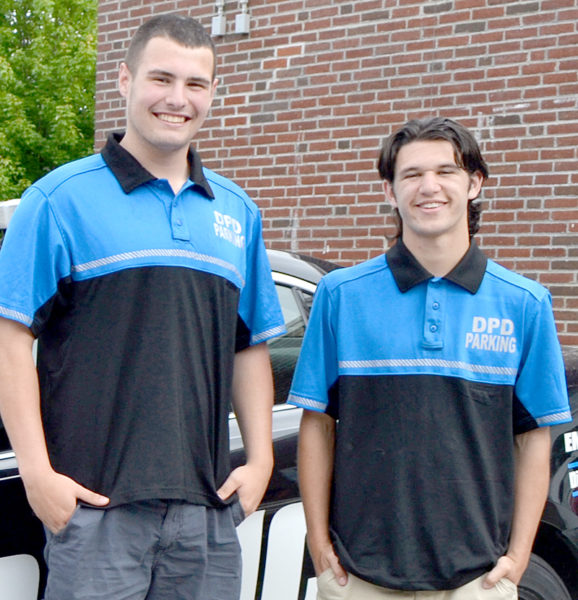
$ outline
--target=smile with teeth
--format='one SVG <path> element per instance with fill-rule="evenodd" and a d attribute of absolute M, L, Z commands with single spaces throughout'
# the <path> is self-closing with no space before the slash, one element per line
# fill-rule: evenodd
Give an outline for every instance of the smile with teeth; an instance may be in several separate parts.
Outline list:
<path fill-rule="evenodd" d="M 440 201 L 429 201 L 431 202 L 426 202 L 419 204 L 419 207 L 425 209 L 432 209 L 437 208 L 444 205 L 444 203 Z"/>
<path fill-rule="evenodd" d="M 174 115 L 162 113 L 157 113 L 156 116 L 161 120 L 170 123 L 181 124 L 187 121 L 188 119 L 187 117 L 180 115 Z"/>

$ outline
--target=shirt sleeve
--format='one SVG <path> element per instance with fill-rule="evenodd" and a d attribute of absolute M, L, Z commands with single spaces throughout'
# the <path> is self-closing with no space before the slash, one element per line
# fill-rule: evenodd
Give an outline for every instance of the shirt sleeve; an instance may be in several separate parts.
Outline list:
<path fill-rule="evenodd" d="M 239 316 L 240 324 L 238 328 L 236 349 L 238 351 L 250 345 L 255 345 L 281 335 L 286 331 L 278 297 L 272 277 L 271 270 L 262 235 L 261 215 L 257 214 L 253 222 L 251 236 L 247 243 L 246 276 L 244 285 L 241 291 L 239 306 Z"/>
<path fill-rule="evenodd" d="M 307 409 L 319 412 L 328 412 L 329 400 L 329 391 L 338 378 L 338 357 L 335 331 L 332 323 L 334 315 L 330 294 L 324 277 L 318 286 L 315 296 L 300 355 L 297 364 L 289 396 L 288 403 Z"/>
<path fill-rule="evenodd" d="M 49 312 L 48 308 L 58 291 L 59 283 L 71 275 L 71 263 L 68 250 L 48 200 L 37 188 L 31 187 L 23 196 L 9 224 L 0 253 L 0 316 L 20 322 L 29 327 L 36 336 L 41 330 Z"/>
<path fill-rule="evenodd" d="M 515 386 L 516 397 L 524 408 L 515 423 L 515 433 L 522 433 L 538 426 L 548 426 L 571 421 L 571 415 L 569 406 L 562 353 L 557 335 L 550 294 L 546 291 L 537 304 L 533 319 L 529 319 L 526 329 L 526 342 L 522 354 L 521 364 Z"/>

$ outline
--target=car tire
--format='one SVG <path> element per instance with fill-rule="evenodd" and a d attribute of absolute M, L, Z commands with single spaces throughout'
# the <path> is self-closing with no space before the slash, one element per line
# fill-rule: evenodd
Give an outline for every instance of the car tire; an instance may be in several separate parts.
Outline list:
<path fill-rule="evenodd" d="M 518 587 L 518 592 L 519 600 L 572 600 L 572 599 L 564 583 L 558 575 L 550 565 L 536 554 L 532 554 L 528 567 Z"/>

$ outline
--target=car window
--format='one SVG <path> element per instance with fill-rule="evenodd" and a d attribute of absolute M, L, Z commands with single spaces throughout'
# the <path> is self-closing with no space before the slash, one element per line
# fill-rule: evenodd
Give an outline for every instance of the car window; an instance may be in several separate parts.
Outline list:
<path fill-rule="evenodd" d="M 302 309 L 300 305 L 299 298 L 295 288 L 280 284 L 276 284 L 276 289 L 279 299 L 287 331 L 287 335 L 293 337 L 303 337 L 305 324 Z"/>
<path fill-rule="evenodd" d="M 276 288 L 284 317 L 287 333 L 282 336 L 269 341 L 269 347 L 274 376 L 275 388 L 275 404 L 281 404 L 286 402 L 291 384 L 293 373 L 299 354 L 312 301 L 312 294 L 298 288 L 277 283 Z"/>

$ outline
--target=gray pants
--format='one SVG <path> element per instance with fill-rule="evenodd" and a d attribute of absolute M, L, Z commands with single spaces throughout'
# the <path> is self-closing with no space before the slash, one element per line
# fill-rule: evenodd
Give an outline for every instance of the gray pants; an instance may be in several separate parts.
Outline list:
<path fill-rule="evenodd" d="M 215 509 L 174 501 L 153 500 L 133 503 L 103 510 L 82 506 L 78 507 L 66 527 L 56 535 L 47 532 L 47 542 L 45 554 L 49 572 L 45 600 L 234 600 L 240 596 L 241 555 L 233 515 L 239 513 L 240 505 L 223 509 Z"/>

